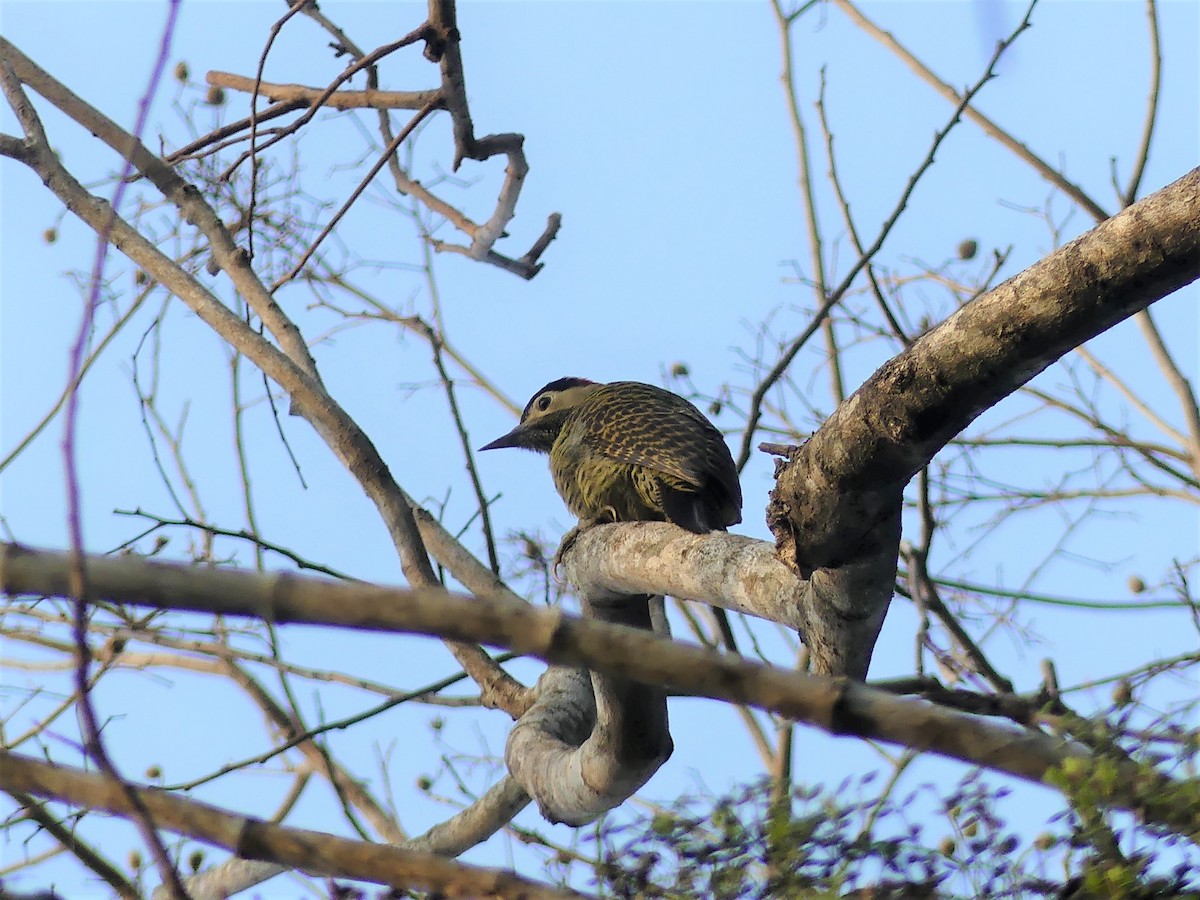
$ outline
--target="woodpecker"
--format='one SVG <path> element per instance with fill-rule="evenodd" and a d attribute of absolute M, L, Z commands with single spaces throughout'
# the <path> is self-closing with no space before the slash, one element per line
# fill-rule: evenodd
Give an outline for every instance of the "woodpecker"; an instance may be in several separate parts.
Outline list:
<path fill-rule="evenodd" d="M 741 521 L 742 496 L 737 470 L 722 434 L 691 402 L 669 391 L 648 384 L 626 381 L 603 384 L 569 376 L 551 382 L 536 392 L 525 407 L 517 427 L 480 450 L 517 447 L 548 454 L 551 473 L 556 488 L 571 513 L 580 519 L 580 528 L 605 522 L 668 521 L 697 534 L 724 529 Z M 715 610 L 727 644 L 733 649 L 732 638 L 722 610 Z"/>

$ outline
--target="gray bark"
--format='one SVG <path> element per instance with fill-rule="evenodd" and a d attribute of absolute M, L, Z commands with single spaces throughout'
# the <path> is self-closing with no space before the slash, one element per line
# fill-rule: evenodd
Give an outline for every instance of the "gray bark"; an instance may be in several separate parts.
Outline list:
<path fill-rule="evenodd" d="M 981 413 L 1029 381 L 1066 352 L 1200 277 L 1200 168 L 1108 220 L 967 305 L 883 366 L 834 412 L 812 438 L 780 464 L 767 515 L 781 558 L 799 577 L 819 583 L 823 602 L 813 606 L 818 619 L 825 607 L 829 620 L 865 623 L 863 628 L 829 631 L 852 642 L 831 649 L 831 655 L 847 663 L 843 673 L 862 677 L 875 640 L 868 622 L 882 621 L 891 593 L 897 559 L 902 491 L 913 475 Z"/>

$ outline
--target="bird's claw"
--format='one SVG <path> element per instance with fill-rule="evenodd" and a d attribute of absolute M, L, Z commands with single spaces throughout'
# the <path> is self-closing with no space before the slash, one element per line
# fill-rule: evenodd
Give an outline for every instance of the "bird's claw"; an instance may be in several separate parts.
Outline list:
<path fill-rule="evenodd" d="M 558 569 L 563 562 L 566 555 L 580 535 L 588 529 L 596 525 L 617 522 L 616 510 L 611 507 L 605 507 L 598 516 L 579 519 L 577 525 L 568 531 L 563 537 L 559 547 L 554 557 L 552 570 L 556 578 L 559 578 Z"/>
<path fill-rule="evenodd" d="M 562 580 L 558 570 L 566 555 L 586 526 L 582 522 L 568 531 L 563 537 L 554 557 L 552 570 L 556 579 Z"/>

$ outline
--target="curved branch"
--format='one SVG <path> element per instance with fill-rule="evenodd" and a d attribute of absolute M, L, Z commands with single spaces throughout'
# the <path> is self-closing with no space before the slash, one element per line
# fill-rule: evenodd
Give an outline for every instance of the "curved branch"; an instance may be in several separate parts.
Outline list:
<path fill-rule="evenodd" d="M 848 401 L 840 406 L 805 446 L 795 449 L 779 473 L 767 516 L 785 557 L 801 576 L 857 558 L 862 547 L 885 540 L 876 531 L 898 515 L 902 488 L 914 474 L 982 412 L 1026 383 L 1065 353 L 1200 276 L 1200 168 L 1108 220 L 961 309 L 875 373 Z"/>
<path fill-rule="evenodd" d="M 602 814 L 617 807 L 639 790 L 673 753 L 673 743 L 669 733 L 665 690 L 661 686 L 636 682 L 609 672 L 553 667 L 539 681 L 539 699 L 510 732 L 504 757 L 511 773 L 536 800 L 544 817 L 552 822 L 579 826 L 592 822 Z M 591 619 L 652 631 L 649 596 L 619 597 L 616 602 L 596 602 L 584 595 L 582 612 Z"/>
<path fill-rule="evenodd" d="M 639 523 L 636 527 L 612 526 L 590 528 L 579 535 L 564 558 L 564 574 L 583 596 L 599 599 L 656 592 L 773 620 L 797 631 L 811 654 L 812 670 L 818 674 L 865 678 L 871 652 L 892 593 L 896 562 L 894 550 L 865 553 L 852 564 L 819 572 L 807 579 L 800 579 L 779 560 L 774 545 L 742 536 L 722 533 L 695 535 L 669 523 Z M 865 616 L 859 610 L 860 605 L 872 611 Z"/>
<path fill-rule="evenodd" d="M 495 265 L 529 280 L 534 277 L 544 266 L 537 260 L 556 235 L 561 223 L 561 215 L 555 212 L 548 219 L 546 228 L 526 254 L 517 260 L 494 251 L 494 245 L 505 233 L 506 227 L 515 215 L 515 209 L 528 168 L 523 149 L 524 136 L 512 132 L 476 137 L 468 103 L 454 0 L 428 0 L 428 23 L 441 40 L 438 57 L 442 79 L 441 92 L 452 120 L 455 152 L 452 170 L 457 171 L 465 158 L 483 161 L 502 153 L 508 161 L 494 211 L 486 222 L 466 230 L 472 239 L 469 247 L 432 240 L 432 246 L 439 252 L 453 252 Z"/>

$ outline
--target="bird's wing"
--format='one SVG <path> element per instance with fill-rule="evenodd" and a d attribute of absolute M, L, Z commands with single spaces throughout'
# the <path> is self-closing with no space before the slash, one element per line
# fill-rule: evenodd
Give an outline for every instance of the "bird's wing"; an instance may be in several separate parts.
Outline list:
<path fill-rule="evenodd" d="M 649 386 L 633 383 L 620 383 L 611 386 L 620 389 L 616 396 L 602 397 L 600 391 L 578 412 L 582 442 L 591 450 L 618 462 L 641 466 L 664 474 L 679 482 L 678 489 L 700 491 L 715 480 L 737 486 L 737 474 L 721 434 L 701 412 L 684 399 Z M 689 453 L 667 453 L 666 448 L 692 445 L 695 450 Z M 735 488 L 738 507 L 741 503 L 740 488 Z M 697 435 L 705 438 L 698 442 Z"/>

